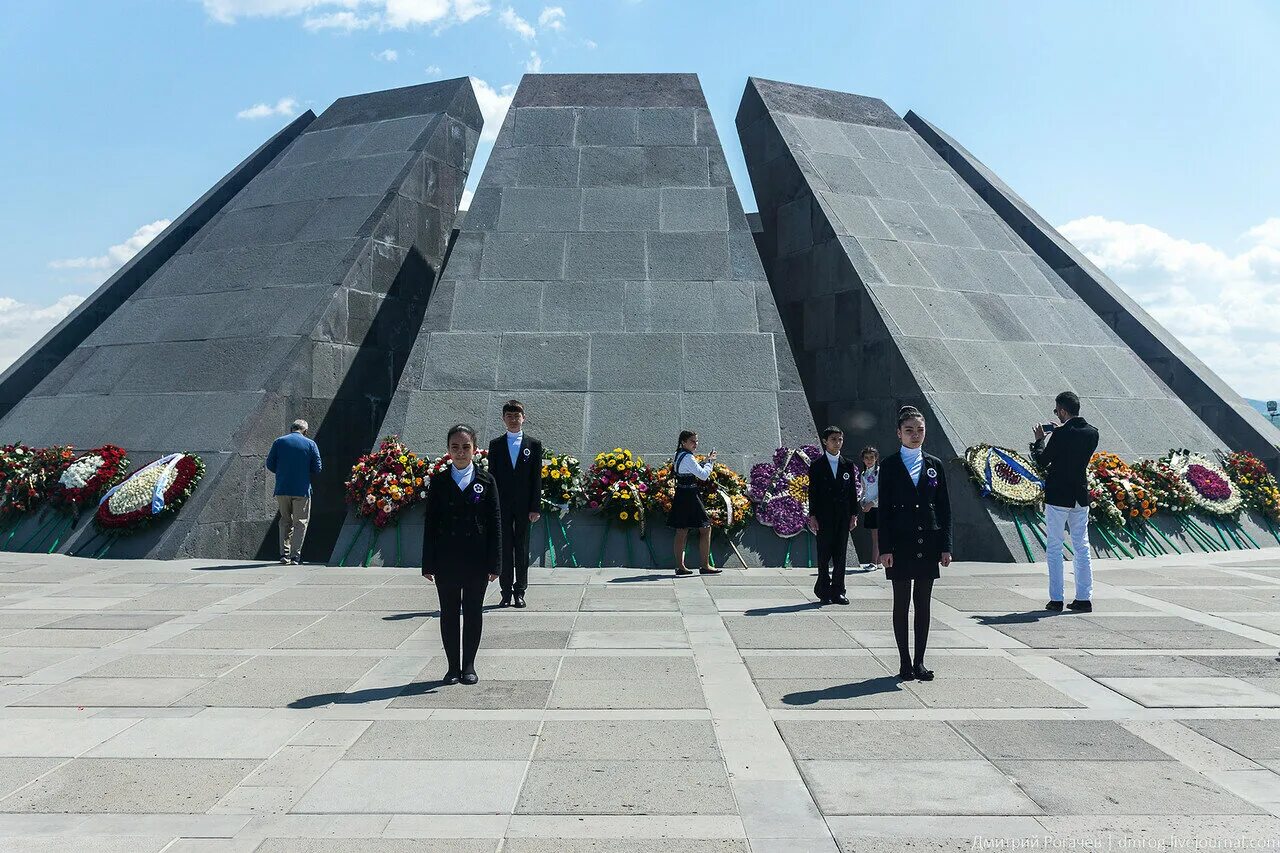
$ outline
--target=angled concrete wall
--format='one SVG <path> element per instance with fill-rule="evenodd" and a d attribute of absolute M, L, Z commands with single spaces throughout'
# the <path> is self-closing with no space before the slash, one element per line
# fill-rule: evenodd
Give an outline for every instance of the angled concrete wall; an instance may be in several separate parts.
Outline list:
<path fill-rule="evenodd" d="M 743 471 L 782 444 L 813 441 L 813 424 L 756 250 L 697 78 L 692 74 L 615 75 L 525 75 L 504 121 L 380 434 L 399 433 L 414 450 L 434 456 L 444 452 L 447 427 L 468 420 L 487 439 L 501 432 L 500 406 L 509 397 L 521 398 L 529 409 L 528 430 L 552 450 L 575 453 L 587 464 L 596 452 L 626 445 L 656 464 L 672 455 L 681 428 L 699 430 L 704 449 L 717 448 L 724 461 Z M 580 563 L 596 563 L 602 530 L 594 516 L 582 513 L 569 522 Z M 405 519 L 402 560 L 411 565 L 420 560 L 420 511 Z M 627 563 L 622 537 L 614 534 L 605 563 Z M 662 565 L 670 565 L 670 537 L 661 528 L 654 546 Z M 647 549 L 633 540 L 631 566 L 648 564 Z M 340 557 L 357 530 L 350 518 L 334 558 Z M 777 543 L 775 539 L 746 549 L 752 561 Z"/>
<path fill-rule="evenodd" d="M 0 418 L 5 415 L 88 337 L 113 312 L 135 293 L 150 276 L 182 248 L 184 244 L 256 176 L 316 118 L 309 109 L 271 137 L 213 186 L 140 251 L 0 375 Z"/>
<path fill-rule="evenodd" d="M 460 79 L 339 99 L 304 130 L 0 421 L 0 439 L 92 446 L 110 441 L 125 446 L 138 464 L 175 449 L 199 452 L 209 469 L 194 498 L 173 522 L 114 546 L 112 555 L 243 557 L 276 556 L 273 483 L 261 466 L 271 442 L 297 416 L 309 419 L 326 460 L 304 555 L 309 559 L 327 559 L 343 517 L 342 483 L 356 455 L 372 443 L 409 352 L 443 257 L 482 121 L 470 82 Z"/>
<path fill-rule="evenodd" d="M 913 112 L 908 112 L 904 119 L 918 133 L 1021 239 L 1081 297 L 1146 364 L 1233 450 L 1249 450 L 1268 463 L 1273 471 L 1280 467 L 1280 447 L 1267 420 L 1216 375 L 989 169 L 954 139 Z"/>
<path fill-rule="evenodd" d="M 1225 445 L 1052 268 L 1034 252 L 948 164 L 881 100 L 753 78 L 748 85 L 736 120 L 760 210 L 766 261 L 773 289 L 817 423 L 835 422 L 849 431 L 848 445 L 873 444 L 890 453 L 897 447 L 894 414 L 902 403 L 921 405 L 929 419 L 928 448 L 945 459 L 954 459 L 972 444 L 985 441 L 1024 449 L 1034 424 L 1048 419 L 1056 392 L 1071 388 L 1083 397 L 1086 417 L 1102 431 L 1102 448 L 1129 458 L 1183 446 L 1208 452 Z M 952 467 L 957 552 L 961 559 L 1009 560 L 1023 556 L 1011 521 L 967 484 L 961 467 Z"/>

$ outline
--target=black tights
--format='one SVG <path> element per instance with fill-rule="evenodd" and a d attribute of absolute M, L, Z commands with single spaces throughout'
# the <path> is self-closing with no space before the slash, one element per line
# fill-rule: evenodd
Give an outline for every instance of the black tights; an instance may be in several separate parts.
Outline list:
<path fill-rule="evenodd" d="M 893 597 L 893 611 L 892 618 L 894 633 L 900 656 L 901 667 L 907 668 L 914 664 L 918 665 L 923 664 L 929 630 L 931 594 L 934 578 L 914 580 L 914 596 L 912 590 L 912 579 L 892 579 Z M 908 610 L 913 598 L 915 607 L 914 629 L 915 633 L 915 649 L 914 660 L 908 655 Z"/>

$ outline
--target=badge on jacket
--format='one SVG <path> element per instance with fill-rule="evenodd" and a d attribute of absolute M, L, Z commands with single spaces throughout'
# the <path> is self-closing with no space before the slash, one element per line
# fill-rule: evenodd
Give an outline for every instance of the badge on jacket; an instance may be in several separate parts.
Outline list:
<path fill-rule="evenodd" d="M 479 483 L 475 483 L 472 487 L 473 491 L 477 494 L 483 493 L 484 489 L 483 484 Z"/>
<path fill-rule="evenodd" d="M 524 448 L 523 451 L 523 455 L 526 459 L 527 458 L 531 455 L 531 449 L 529 448 Z"/>
<path fill-rule="evenodd" d="M 937 474 L 936 470 L 931 467 L 927 469 L 926 474 L 930 479 L 936 478 Z"/>
<path fill-rule="evenodd" d="M 846 471 L 843 475 L 843 479 L 847 481 L 848 480 L 850 479 L 850 473 Z"/>

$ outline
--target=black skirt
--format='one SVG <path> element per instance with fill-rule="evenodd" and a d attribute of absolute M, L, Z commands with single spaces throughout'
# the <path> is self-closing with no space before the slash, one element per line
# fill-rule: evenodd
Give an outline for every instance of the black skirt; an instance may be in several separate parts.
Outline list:
<path fill-rule="evenodd" d="M 866 530 L 878 530 L 878 507 L 872 507 L 864 512 L 864 518 L 863 525 Z"/>
<path fill-rule="evenodd" d="M 890 580 L 909 580 L 936 579 L 940 577 L 941 548 L 939 546 L 937 532 L 925 531 L 896 545 L 893 553 L 893 568 L 886 568 L 886 577 Z"/>
<path fill-rule="evenodd" d="M 668 527 L 676 529 L 707 528 L 712 524 L 696 489 L 676 488 L 671 510 L 667 517 L 666 523 Z"/>

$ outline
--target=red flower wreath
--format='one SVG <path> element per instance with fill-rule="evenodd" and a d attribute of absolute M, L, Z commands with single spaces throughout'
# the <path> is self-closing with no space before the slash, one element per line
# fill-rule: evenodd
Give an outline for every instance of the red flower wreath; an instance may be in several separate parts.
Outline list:
<path fill-rule="evenodd" d="M 50 497 L 51 505 L 78 515 L 85 505 L 96 502 L 104 492 L 122 478 L 130 465 L 124 448 L 108 444 L 82 454 L 64 468 L 53 488 Z M 74 483 L 84 483 L 77 487 Z"/>
<path fill-rule="evenodd" d="M 200 457 L 186 453 L 178 454 L 171 481 L 162 493 L 162 505 L 157 509 L 153 505 L 150 497 L 152 490 L 139 488 L 136 500 L 130 502 L 131 507 L 119 512 L 111 509 L 112 497 L 129 488 L 131 481 L 138 481 L 138 485 L 153 476 L 149 472 L 160 466 L 164 459 L 140 468 L 116 486 L 99 503 L 95 519 L 100 527 L 119 532 L 139 529 L 167 514 L 176 512 L 187 500 L 204 473 L 205 467 Z M 141 507 L 131 505 L 143 501 Z"/>

